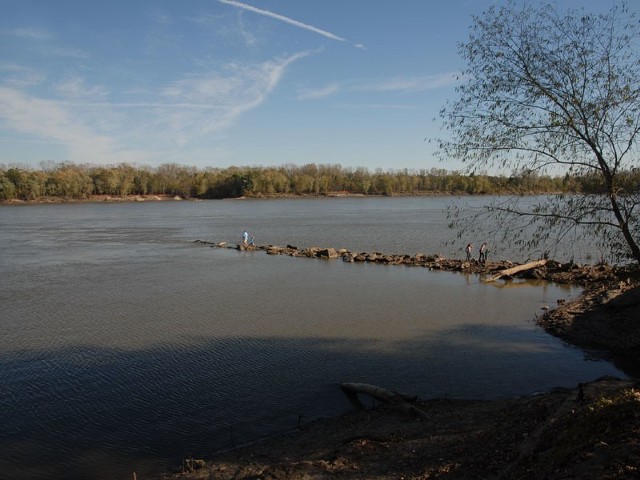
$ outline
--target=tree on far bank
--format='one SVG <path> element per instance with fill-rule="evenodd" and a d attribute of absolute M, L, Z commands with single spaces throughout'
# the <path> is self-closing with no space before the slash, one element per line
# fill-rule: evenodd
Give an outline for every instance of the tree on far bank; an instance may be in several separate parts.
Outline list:
<path fill-rule="evenodd" d="M 550 243 L 586 235 L 604 250 L 611 252 L 614 260 L 640 262 L 640 223 L 639 219 L 640 185 L 638 181 L 638 134 L 640 127 L 640 25 L 636 16 L 624 5 L 615 5 L 605 15 L 576 9 L 561 12 L 555 4 L 522 4 L 511 1 L 504 7 L 493 6 L 475 19 L 467 41 L 460 44 L 461 57 L 466 61 L 456 99 L 448 103 L 440 112 L 448 138 L 438 139 L 440 156 L 463 160 L 470 172 L 490 168 L 510 171 L 518 177 L 549 172 L 558 175 L 591 177 L 594 191 L 584 194 L 559 194 L 532 202 L 515 196 L 508 200 L 500 199 L 470 216 L 455 208 L 452 214 L 460 236 L 466 236 L 489 220 L 501 227 L 499 239 L 530 249 L 547 247 Z"/>

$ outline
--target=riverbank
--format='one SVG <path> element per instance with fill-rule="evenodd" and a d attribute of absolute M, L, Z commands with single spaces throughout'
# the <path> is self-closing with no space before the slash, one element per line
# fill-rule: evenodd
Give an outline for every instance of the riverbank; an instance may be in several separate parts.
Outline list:
<path fill-rule="evenodd" d="M 640 391 L 634 381 L 607 378 L 565 389 L 518 398 L 489 401 L 464 401 L 452 399 L 416 399 L 414 404 L 428 416 L 411 416 L 389 405 L 380 404 L 374 409 L 356 410 L 334 419 L 322 419 L 303 426 L 297 431 L 231 451 L 217 454 L 206 460 L 188 460 L 178 474 L 165 475 L 165 479 L 289 479 L 294 480 L 332 478 L 363 479 L 464 479 L 468 478 L 537 480 L 574 478 L 627 479 L 640 477 Z M 517 273 L 516 278 L 534 278 L 584 286 L 583 294 L 573 302 L 555 306 L 537 320 L 541 327 L 571 343 L 626 362 L 638 363 L 640 340 L 640 292 L 637 272 L 605 266 L 565 265 L 551 262 Z M 307 257 L 398 264 L 472 273 L 489 277 L 515 265 L 508 262 L 468 262 L 427 255 L 405 256 L 287 247 L 257 246 L 268 253 Z M 228 244 L 208 244 L 212 246 L 229 248 Z"/>
<path fill-rule="evenodd" d="M 167 479 L 280 479 L 301 480 L 334 478 L 355 479 L 518 479 L 539 480 L 575 478 L 594 479 L 636 479 L 640 473 L 640 451 L 638 447 L 640 395 L 630 382 L 604 379 L 571 390 L 561 390 L 536 396 L 483 402 L 446 399 L 425 400 L 418 403 L 428 414 L 428 418 L 414 418 L 385 406 L 369 410 L 349 413 L 334 419 L 316 421 L 295 432 L 212 457 L 208 462 L 187 461 L 185 471 L 163 477 Z"/>
<path fill-rule="evenodd" d="M 163 195 L 128 195 L 124 196 L 106 195 L 92 195 L 84 198 L 60 197 L 42 197 L 29 200 L 14 199 L 1 201 L 0 204 L 5 205 L 28 205 L 76 203 L 100 203 L 104 202 L 111 203 L 147 202 L 179 201 L 184 200 L 181 196 Z"/>
<path fill-rule="evenodd" d="M 332 191 L 324 193 L 287 193 L 259 194 L 248 196 L 232 196 L 221 198 L 202 198 L 188 196 L 165 194 L 108 195 L 104 194 L 81 197 L 49 196 L 38 197 L 27 200 L 17 198 L 6 200 L 0 200 L 0 205 L 60 204 L 69 203 L 97 203 L 106 202 L 115 203 L 138 202 L 179 201 L 191 201 L 198 202 L 212 200 L 237 200 L 258 199 L 262 200 L 277 199 L 322 198 L 365 198 L 388 197 L 466 197 L 475 195 L 464 192 L 434 191 L 422 191 L 406 193 L 372 194 L 355 193 L 344 191 Z M 553 195 L 560 193 L 554 191 L 546 194 Z M 538 196 L 539 192 L 535 192 L 530 194 Z"/>

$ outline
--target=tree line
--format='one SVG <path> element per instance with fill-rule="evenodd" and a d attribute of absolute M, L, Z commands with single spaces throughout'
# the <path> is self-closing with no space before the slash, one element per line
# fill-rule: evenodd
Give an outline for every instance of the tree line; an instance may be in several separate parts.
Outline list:
<path fill-rule="evenodd" d="M 495 176 L 484 174 L 468 174 L 436 168 L 415 170 L 369 170 L 365 168 L 344 168 L 340 165 L 286 165 L 275 167 L 257 167 L 199 168 L 172 163 L 154 167 L 123 164 L 104 166 L 61 163 L 44 165 L 38 169 L 0 165 L 0 200 L 21 200 L 30 201 L 49 197 L 75 199 L 85 199 L 95 195 L 123 196 L 136 195 L 168 195 L 186 198 L 213 199 L 286 195 L 329 195 L 337 193 L 376 195 L 478 194 L 482 195 L 564 193 L 600 193 L 604 187 L 598 176 L 551 176 L 528 172 L 507 176 Z M 628 172 L 629 184 L 640 185 L 639 171 Z"/>

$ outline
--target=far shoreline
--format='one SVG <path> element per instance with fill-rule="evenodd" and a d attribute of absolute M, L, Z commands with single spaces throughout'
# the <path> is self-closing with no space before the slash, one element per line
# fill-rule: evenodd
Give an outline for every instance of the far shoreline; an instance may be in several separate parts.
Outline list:
<path fill-rule="evenodd" d="M 127 195 L 123 196 L 109 195 L 93 195 L 84 198 L 62 197 L 51 196 L 47 197 L 40 197 L 28 200 L 18 199 L 0 200 L 0 205 L 28 205 L 61 204 L 110 203 L 160 202 L 183 201 L 189 202 L 243 200 L 302 199 L 329 198 L 333 199 L 340 198 L 402 198 L 449 197 L 453 198 L 472 197 L 502 197 L 516 195 L 508 193 L 488 194 L 471 194 L 462 192 L 437 192 L 427 191 L 423 192 L 383 194 L 366 194 L 337 191 L 319 194 L 261 194 L 253 196 L 244 196 L 217 198 L 184 197 L 179 195 L 161 194 Z M 541 193 L 533 192 L 518 196 L 555 195 L 559 192 L 547 192 Z"/>

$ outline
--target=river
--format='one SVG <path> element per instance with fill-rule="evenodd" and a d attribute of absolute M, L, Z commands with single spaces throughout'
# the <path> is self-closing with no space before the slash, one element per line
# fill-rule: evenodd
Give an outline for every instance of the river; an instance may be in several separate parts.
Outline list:
<path fill-rule="evenodd" d="M 337 386 L 341 382 L 364 382 L 424 397 L 491 398 L 515 396 L 610 375 L 624 377 L 624 372 L 544 333 L 533 321 L 543 308 L 580 294 L 579 288 L 543 283 L 483 284 L 474 276 L 411 267 L 358 264 L 211 248 L 193 240 L 238 242 L 244 228 L 261 244 L 332 247 L 389 253 L 436 253 L 462 257 L 464 245 L 446 245 L 456 234 L 448 229 L 443 210 L 452 198 L 429 198 L 357 198 L 61 204 L 0 207 L 0 419 L 0 477 L 16 479 L 129 479 L 135 470 L 139 478 L 178 466 L 184 456 L 205 457 L 212 452 L 292 429 L 315 418 L 340 414 L 351 407 Z M 500 246 L 491 251 L 513 256 L 508 246 Z"/>

